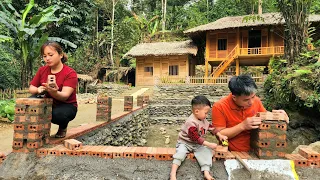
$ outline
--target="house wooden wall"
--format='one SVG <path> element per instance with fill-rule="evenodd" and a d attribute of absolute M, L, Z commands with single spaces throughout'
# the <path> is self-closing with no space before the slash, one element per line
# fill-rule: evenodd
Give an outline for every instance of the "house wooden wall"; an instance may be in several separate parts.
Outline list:
<path fill-rule="evenodd" d="M 248 38 L 249 34 L 248 34 L 250 29 L 246 28 L 239 29 L 234 29 L 219 30 L 211 31 L 207 31 L 207 42 L 206 47 L 208 51 L 206 59 L 213 61 L 220 61 L 224 60 L 229 53 L 235 48 L 238 43 L 240 48 L 248 48 Z M 282 37 L 283 32 L 283 28 L 279 27 L 254 27 L 253 31 L 254 30 L 261 30 L 261 47 L 284 46 L 284 41 Z M 218 39 L 227 39 L 227 46 L 226 50 L 218 50 Z"/>
<path fill-rule="evenodd" d="M 156 77 L 160 77 L 169 76 L 169 71 L 169 66 L 173 66 L 177 65 L 178 67 L 178 75 L 176 76 L 170 76 L 171 77 L 183 77 L 191 75 L 193 75 L 195 71 L 195 62 L 193 58 L 188 55 L 174 55 L 172 56 L 144 56 L 136 57 L 136 85 L 139 86 L 148 85 L 154 85 L 155 76 Z M 153 73 L 149 72 L 146 72 L 147 67 L 153 67 Z"/>

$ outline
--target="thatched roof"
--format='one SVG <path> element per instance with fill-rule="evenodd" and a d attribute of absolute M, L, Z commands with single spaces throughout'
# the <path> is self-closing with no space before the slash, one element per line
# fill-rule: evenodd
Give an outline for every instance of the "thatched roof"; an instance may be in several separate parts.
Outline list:
<path fill-rule="evenodd" d="M 176 55 L 180 55 L 189 54 L 196 55 L 197 53 L 197 46 L 194 45 L 191 40 L 187 40 L 189 41 L 171 42 L 167 42 L 147 43 L 142 43 L 135 46 L 128 52 L 127 52 L 125 56 L 130 56 L 134 57 L 141 56 L 157 56 Z"/>
<path fill-rule="evenodd" d="M 227 29 L 229 28 L 246 27 L 260 26 L 267 25 L 271 25 L 284 24 L 285 22 L 280 13 L 266 13 L 259 16 L 265 20 L 261 21 L 262 20 L 254 21 L 250 20 L 246 22 L 247 21 L 243 21 L 244 17 L 249 16 L 249 15 L 242 16 L 226 17 L 219 19 L 218 20 L 208 24 L 198 26 L 194 28 L 184 31 L 184 33 L 189 34 L 206 31 L 212 30 Z M 312 22 L 320 22 L 320 15 L 310 15 L 309 17 L 309 21 Z"/>
<path fill-rule="evenodd" d="M 77 74 L 78 78 L 79 79 L 83 81 L 87 82 L 90 81 L 88 82 L 93 81 L 93 78 L 91 76 L 83 74 Z"/>

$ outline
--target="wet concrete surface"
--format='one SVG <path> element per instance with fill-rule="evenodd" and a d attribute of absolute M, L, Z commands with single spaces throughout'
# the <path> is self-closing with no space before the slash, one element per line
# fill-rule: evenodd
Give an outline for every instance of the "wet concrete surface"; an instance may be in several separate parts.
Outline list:
<path fill-rule="evenodd" d="M 51 180 L 60 180 L 73 179 L 86 180 L 90 179 L 119 180 L 164 180 L 168 179 L 171 168 L 171 161 L 163 161 L 139 159 L 126 159 L 122 158 L 116 159 L 104 159 L 96 157 L 84 156 L 75 157 L 71 156 L 48 156 L 41 158 L 36 157 L 34 153 L 27 154 L 19 153 L 11 153 L 0 167 L 0 179 L 12 180 L 15 179 L 40 180 L 44 179 Z M 177 178 L 181 180 L 199 180 L 204 178 L 197 162 L 186 159 L 178 170 Z M 297 168 L 298 175 L 304 180 L 315 180 L 320 179 L 320 172 L 319 168 Z M 224 161 L 217 161 L 213 163 L 211 171 L 216 180 L 227 180 L 227 175 L 223 162 Z M 235 172 L 233 180 L 244 180 L 243 178 L 247 176 L 243 169 Z M 274 180 L 278 178 L 277 175 L 263 179 L 269 179 Z"/>

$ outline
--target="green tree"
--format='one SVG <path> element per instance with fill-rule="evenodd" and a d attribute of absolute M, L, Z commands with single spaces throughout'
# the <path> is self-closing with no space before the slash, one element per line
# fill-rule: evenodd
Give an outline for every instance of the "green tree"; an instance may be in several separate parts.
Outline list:
<path fill-rule="evenodd" d="M 1 36 L 2 41 L 6 41 L 11 40 L 14 44 L 14 49 L 19 49 L 19 60 L 21 60 L 21 77 L 22 87 L 27 87 L 30 80 L 33 74 L 33 66 L 34 62 L 39 56 L 40 47 L 44 42 L 48 40 L 49 34 L 47 31 L 47 27 L 52 23 L 59 22 L 61 19 L 55 17 L 53 13 L 57 10 L 57 6 L 51 6 L 45 9 L 38 14 L 33 15 L 29 13 L 34 5 L 34 0 L 30 0 L 26 7 L 22 12 L 22 15 L 17 12 L 11 4 L 7 4 L 7 6 L 11 11 L 11 12 L 6 8 L 2 2 L 0 2 L 2 9 L 0 12 L 0 22 L 4 24 L 10 31 L 10 36 Z M 56 40 L 74 47 L 76 47 L 74 44 L 66 40 L 56 37 L 52 37 L 52 40 Z"/>

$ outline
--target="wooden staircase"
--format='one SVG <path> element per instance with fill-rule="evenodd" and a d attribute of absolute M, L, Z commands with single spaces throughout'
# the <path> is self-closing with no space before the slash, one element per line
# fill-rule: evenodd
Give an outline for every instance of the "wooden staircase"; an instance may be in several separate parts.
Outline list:
<path fill-rule="evenodd" d="M 235 47 L 228 55 L 225 60 L 220 63 L 219 65 L 210 75 L 212 78 L 214 80 L 220 76 L 228 67 L 238 56 L 237 50 L 238 48 L 238 46 L 235 46 Z"/>

